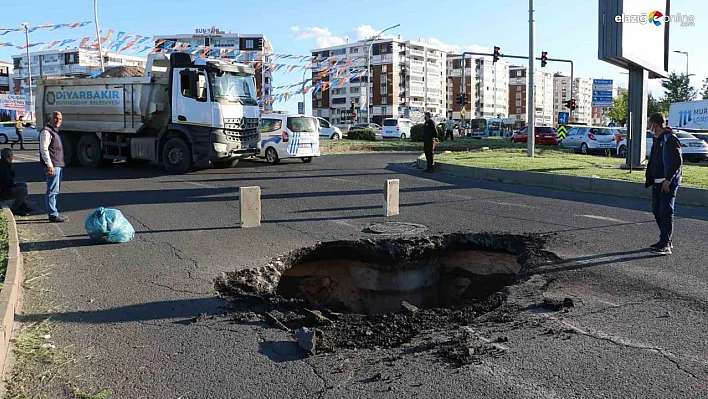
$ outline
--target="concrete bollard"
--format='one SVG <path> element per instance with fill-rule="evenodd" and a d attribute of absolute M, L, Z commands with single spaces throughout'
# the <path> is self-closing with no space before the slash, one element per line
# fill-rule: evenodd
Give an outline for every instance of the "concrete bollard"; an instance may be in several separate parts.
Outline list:
<path fill-rule="evenodd" d="M 257 185 L 252 187 L 240 187 L 239 191 L 240 213 L 240 227 L 243 228 L 257 227 L 261 225 L 261 189 Z"/>
<path fill-rule="evenodd" d="M 400 179 L 388 179 L 384 186 L 384 216 L 388 217 L 390 216 L 394 216 L 399 214 L 399 197 Z"/>

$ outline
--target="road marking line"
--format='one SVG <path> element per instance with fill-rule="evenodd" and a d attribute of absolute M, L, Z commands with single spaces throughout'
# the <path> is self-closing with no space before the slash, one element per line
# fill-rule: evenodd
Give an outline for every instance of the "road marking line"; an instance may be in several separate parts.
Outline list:
<path fill-rule="evenodd" d="M 351 183 L 352 181 L 344 179 L 337 178 L 333 177 L 327 177 L 325 178 L 330 179 L 332 180 L 344 182 Z"/>
<path fill-rule="evenodd" d="M 580 216 L 592 219 L 607 221 L 611 222 L 624 223 L 631 223 L 627 221 L 614 218 L 602 216 L 592 215 L 577 215 L 575 216 Z"/>
<path fill-rule="evenodd" d="M 486 201 L 484 202 L 489 202 L 495 204 L 508 206 L 512 206 L 526 208 L 536 208 L 538 207 L 521 204 L 516 204 L 503 202 L 491 201 Z"/>
<path fill-rule="evenodd" d="M 350 227 L 356 227 L 350 223 L 346 220 L 330 220 L 330 222 L 340 225 L 342 225 Z"/>

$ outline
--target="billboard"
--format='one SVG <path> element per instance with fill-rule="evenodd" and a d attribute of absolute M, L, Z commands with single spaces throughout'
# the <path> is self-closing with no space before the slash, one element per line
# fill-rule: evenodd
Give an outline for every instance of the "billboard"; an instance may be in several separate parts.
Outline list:
<path fill-rule="evenodd" d="M 593 79 L 592 98 L 592 107 L 608 107 L 612 106 L 613 100 L 613 80 L 609 79 Z"/>
<path fill-rule="evenodd" d="M 669 26 L 675 18 L 670 17 L 670 0 L 599 0 L 599 25 L 598 58 L 614 65 L 627 69 L 643 68 L 649 71 L 649 78 L 664 78 L 668 76 L 669 44 Z"/>
<path fill-rule="evenodd" d="M 0 94 L 0 109 L 18 111 L 26 111 L 27 103 L 27 97 L 23 95 L 4 94 Z"/>

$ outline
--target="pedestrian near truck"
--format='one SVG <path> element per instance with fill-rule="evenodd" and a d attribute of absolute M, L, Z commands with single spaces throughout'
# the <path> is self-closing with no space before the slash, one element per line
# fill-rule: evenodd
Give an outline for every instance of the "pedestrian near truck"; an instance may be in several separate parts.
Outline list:
<path fill-rule="evenodd" d="M 655 135 L 646 171 L 645 188 L 652 187 L 652 209 L 655 219 L 660 231 L 660 237 L 658 242 L 650 246 L 655 254 L 662 255 L 671 255 L 673 248 L 673 236 L 675 201 L 678 187 L 681 186 L 683 161 L 681 143 L 670 127 L 666 126 L 664 116 L 659 113 L 654 113 L 649 120 L 649 130 Z"/>
<path fill-rule="evenodd" d="M 433 173 L 434 163 L 434 148 L 437 141 L 437 131 L 435 123 L 432 119 L 430 112 L 425 112 L 424 116 L 425 120 L 423 128 L 423 135 L 424 151 L 427 163 L 427 167 L 425 172 L 429 173 Z"/>
<path fill-rule="evenodd" d="M 19 116 L 16 122 L 15 127 L 17 139 L 11 143 L 11 148 L 15 149 L 14 148 L 14 145 L 18 143 L 19 142 L 21 150 L 25 150 L 23 137 L 23 133 L 24 127 L 28 127 L 24 124 L 23 116 Z"/>
<path fill-rule="evenodd" d="M 59 129 L 62 123 L 62 113 L 54 111 L 50 116 L 50 120 L 43 128 L 40 133 L 40 161 L 44 169 L 47 183 L 46 200 L 46 205 L 49 221 L 55 223 L 68 221 L 68 218 L 60 215 L 57 206 L 57 199 L 60 192 L 64 166 L 64 158 L 63 147 L 59 133 Z"/>

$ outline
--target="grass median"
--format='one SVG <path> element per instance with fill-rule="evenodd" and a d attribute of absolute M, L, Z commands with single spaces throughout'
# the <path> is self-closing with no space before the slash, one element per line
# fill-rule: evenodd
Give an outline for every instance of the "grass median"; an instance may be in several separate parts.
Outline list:
<path fill-rule="evenodd" d="M 440 155 L 436 158 L 439 162 L 474 167 L 524 171 L 589 177 L 638 182 L 644 183 L 645 179 L 644 171 L 630 171 L 621 169 L 620 166 L 626 163 L 622 158 L 597 155 L 584 155 L 568 153 L 549 149 L 538 149 L 536 156 L 532 158 L 527 157 L 525 150 L 508 148 L 481 152 L 454 152 Z M 683 186 L 690 187 L 708 189 L 708 165 L 699 165 L 685 164 L 683 172 Z"/>
<path fill-rule="evenodd" d="M 403 151 L 423 152 L 423 142 L 413 142 L 409 139 L 386 139 L 384 140 L 380 138 L 376 141 L 350 140 L 346 139 L 338 140 L 324 140 L 320 141 L 320 147 L 323 154 L 343 153 L 352 152 Z M 487 147 L 491 149 L 508 148 L 523 148 L 525 144 L 519 144 L 511 143 L 509 139 L 491 138 L 477 139 L 461 138 L 457 138 L 453 141 L 447 140 L 439 142 L 436 148 L 439 151 L 469 151 Z"/>
<path fill-rule="evenodd" d="M 0 289 L 4 286 L 4 282 L 6 274 L 8 262 L 9 249 L 8 238 L 8 233 L 7 222 L 4 215 L 4 212 L 0 212 Z"/>

